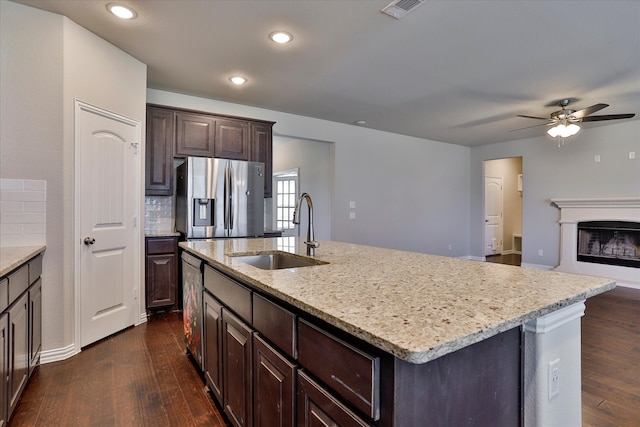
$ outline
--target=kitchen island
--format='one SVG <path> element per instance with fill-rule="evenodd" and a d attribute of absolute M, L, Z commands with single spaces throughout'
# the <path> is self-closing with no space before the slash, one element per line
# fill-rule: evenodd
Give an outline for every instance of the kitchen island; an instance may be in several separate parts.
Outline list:
<path fill-rule="evenodd" d="M 578 362 L 578 391 L 574 389 L 575 365 L 574 353 L 579 352 L 579 309 L 585 299 L 613 288 L 616 283 L 607 279 L 544 271 L 323 240 L 313 257 L 328 264 L 277 270 L 265 270 L 243 262 L 239 256 L 283 251 L 305 257 L 304 239 L 286 238 L 222 240 L 180 243 L 182 248 L 202 259 L 214 269 L 247 286 L 249 290 L 282 304 L 304 321 L 330 331 L 341 341 L 370 352 L 379 359 L 380 379 L 379 407 L 372 411 L 365 410 L 347 399 L 346 407 L 365 412 L 364 425 L 404 426 L 431 417 L 424 425 L 443 425 L 454 420 L 469 419 L 469 414 L 454 418 L 474 406 L 473 398 L 487 408 L 472 424 L 501 419 L 495 411 L 512 413 L 504 422 L 496 421 L 493 425 L 509 425 L 515 415 L 525 425 L 547 424 L 555 416 L 554 404 L 580 416 L 580 408 L 566 408 L 566 403 L 575 406 L 575 393 L 579 393 L 579 357 Z M 548 337 L 566 330 L 565 323 L 570 324 L 569 334 L 574 340 L 576 320 L 578 324 L 578 347 L 562 348 L 563 390 L 545 402 L 541 397 L 548 371 L 541 372 L 556 347 L 567 347 L 565 336 L 560 345 Z M 473 383 L 461 383 L 478 375 L 485 376 Z M 484 393 L 502 396 L 484 401 Z M 441 382 L 435 389 L 429 389 L 434 378 Z M 367 402 L 366 409 L 377 405 L 354 392 Z M 550 333 L 543 341 L 536 338 L 539 333 Z M 438 403 L 438 389 L 446 398 Z M 453 371 L 461 372 L 459 377 L 448 375 Z M 303 372 L 307 366 L 298 359 Z M 321 380 L 312 371 L 309 377 Z M 550 327 L 550 320 L 560 325 Z"/>

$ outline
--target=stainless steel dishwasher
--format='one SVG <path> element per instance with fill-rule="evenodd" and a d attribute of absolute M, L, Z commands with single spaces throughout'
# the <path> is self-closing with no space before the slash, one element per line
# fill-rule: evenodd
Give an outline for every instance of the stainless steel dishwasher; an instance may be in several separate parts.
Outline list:
<path fill-rule="evenodd" d="M 187 351 L 189 352 L 202 370 L 203 340 L 202 342 L 203 326 L 203 307 L 202 303 L 203 293 L 203 284 L 202 261 L 186 252 L 182 252 L 183 320 L 184 333 Z"/>

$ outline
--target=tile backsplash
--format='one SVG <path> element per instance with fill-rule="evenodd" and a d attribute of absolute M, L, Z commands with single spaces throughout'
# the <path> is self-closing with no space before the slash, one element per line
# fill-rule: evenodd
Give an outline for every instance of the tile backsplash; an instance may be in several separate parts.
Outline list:
<path fill-rule="evenodd" d="M 46 244 L 46 181 L 40 180 L 6 179 L 2 178 L 0 182 L 0 246 L 26 246 Z"/>
<path fill-rule="evenodd" d="M 145 232 L 170 232 L 174 230 L 173 200 L 172 196 L 145 196 Z"/>

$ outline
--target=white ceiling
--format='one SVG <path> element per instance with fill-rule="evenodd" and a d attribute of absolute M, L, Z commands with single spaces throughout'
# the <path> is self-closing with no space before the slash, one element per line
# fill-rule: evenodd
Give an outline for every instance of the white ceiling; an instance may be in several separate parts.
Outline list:
<path fill-rule="evenodd" d="M 546 117 L 558 109 L 547 105 L 554 100 L 577 97 L 574 110 L 602 102 L 611 106 L 594 114 L 637 113 L 633 120 L 640 120 L 640 1 L 481 1 L 429 0 L 399 20 L 379 12 L 392 0 L 210 0 L 117 0 L 138 11 L 136 20 L 122 21 L 107 13 L 106 4 L 112 0 L 18 0 L 17 2 L 64 15 L 148 65 L 148 87 L 161 89 L 351 124 L 358 120 L 366 120 L 366 127 L 433 140 L 470 146 L 544 135 L 546 125 L 513 132 L 509 130 L 544 123 L 515 116 L 521 114 Z M 292 44 L 277 46 L 266 38 L 273 30 L 287 30 L 295 36 Z M 242 74 L 250 80 L 244 87 L 235 87 L 227 80 L 231 74 Z M 586 123 L 584 128 L 614 124 L 621 121 Z"/>

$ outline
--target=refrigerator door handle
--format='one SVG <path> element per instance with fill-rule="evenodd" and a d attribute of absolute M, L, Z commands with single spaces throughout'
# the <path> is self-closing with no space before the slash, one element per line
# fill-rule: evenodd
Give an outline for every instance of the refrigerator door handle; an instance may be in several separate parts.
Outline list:
<path fill-rule="evenodd" d="M 224 226 L 225 232 L 229 227 L 228 221 L 229 223 L 228 206 L 228 200 L 229 178 L 229 171 L 228 166 L 225 166 L 224 173 L 224 197 L 223 204 L 224 222 Z"/>
<path fill-rule="evenodd" d="M 229 229 L 233 231 L 234 225 L 234 209 L 233 190 L 235 181 L 234 170 L 231 165 L 229 168 L 229 178 L 230 176 L 229 183 Z"/>

